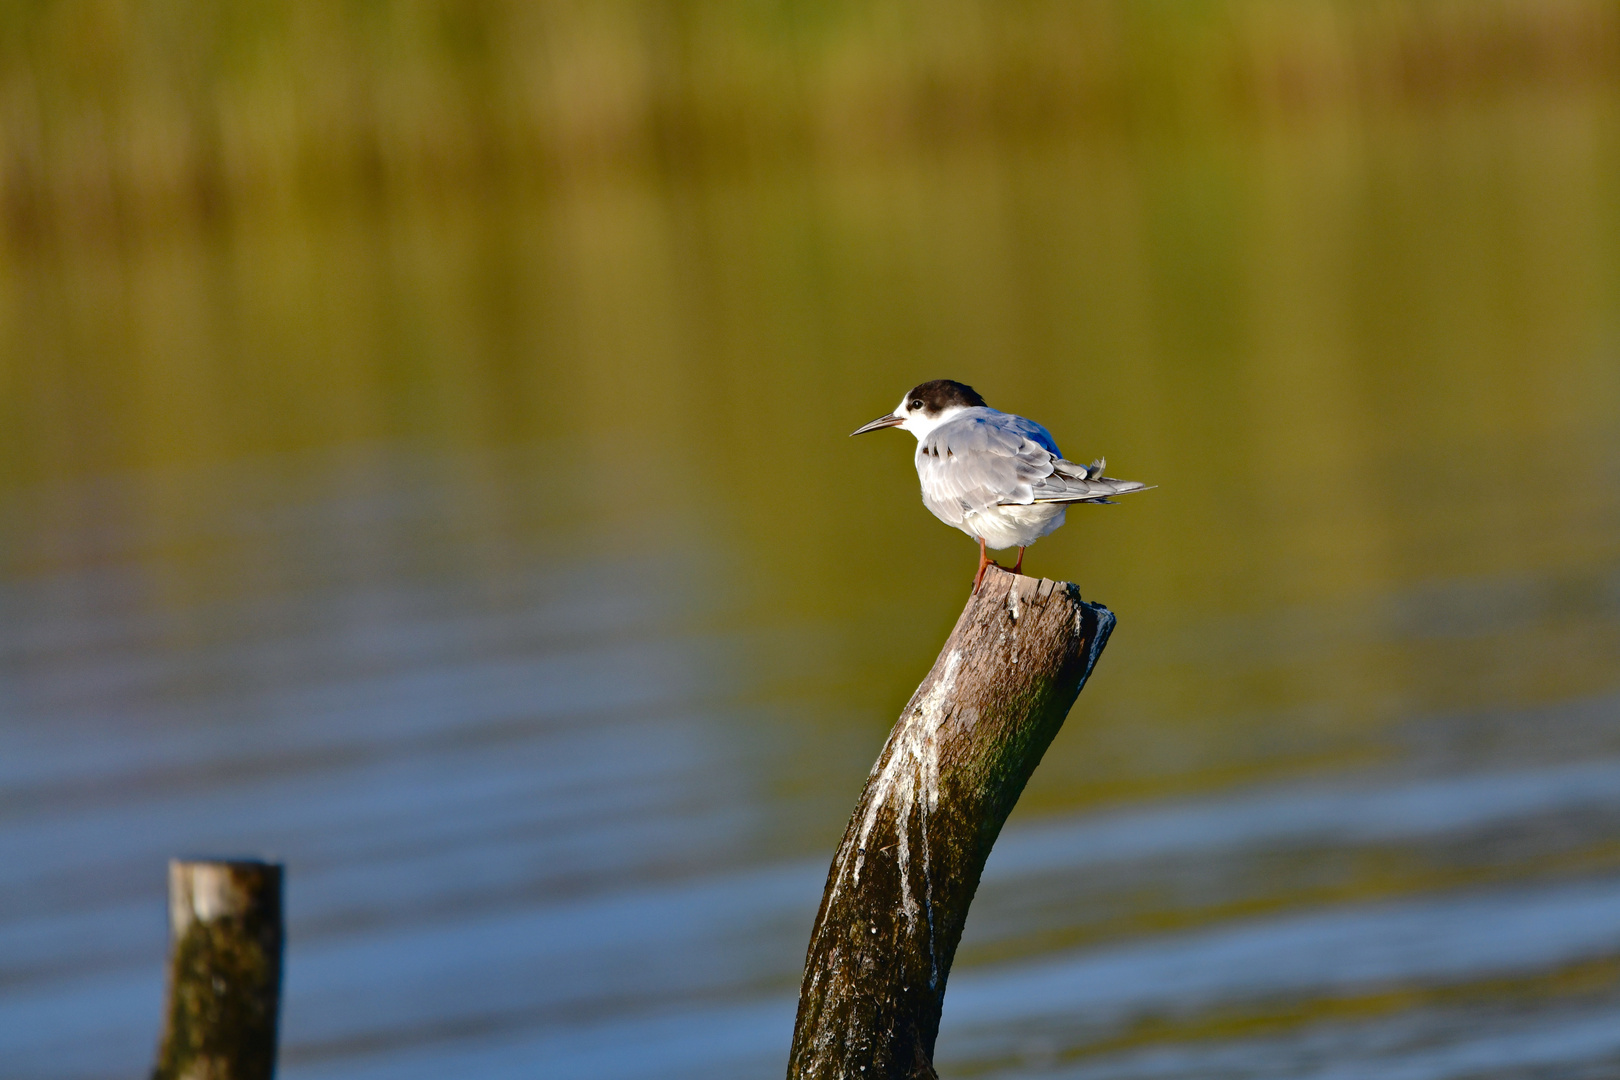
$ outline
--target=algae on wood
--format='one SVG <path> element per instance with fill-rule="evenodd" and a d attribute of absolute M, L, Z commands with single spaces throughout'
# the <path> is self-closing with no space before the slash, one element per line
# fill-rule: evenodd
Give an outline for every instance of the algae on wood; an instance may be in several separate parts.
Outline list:
<path fill-rule="evenodd" d="M 165 1024 L 153 1080 L 271 1080 L 275 1071 L 283 947 L 282 866 L 254 861 L 171 861 L 169 869 L 171 945 Z"/>
<path fill-rule="evenodd" d="M 934 666 L 901 714 L 870 774 L 829 872 L 808 950 L 788 1071 L 789 1080 L 929 1078 L 946 982 L 980 874 L 999 830 L 1093 669 L 1115 622 L 1107 608 L 1082 601 L 1076 585 L 1018 576 L 993 568 L 970 599 Z"/>

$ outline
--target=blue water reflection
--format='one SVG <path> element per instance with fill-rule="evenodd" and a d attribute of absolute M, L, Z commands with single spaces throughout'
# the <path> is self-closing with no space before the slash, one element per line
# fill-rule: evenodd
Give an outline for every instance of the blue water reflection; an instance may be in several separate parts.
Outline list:
<path fill-rule="evenodd" d="M 290 919 L 283 1071 L 288 1078 L 764 1076 L 782 1068 L 803 947 L 825 873 L 827 849 L 803 839 L 804 802 L 771 782 L 801 750 L 779 705 L 755 690 L 756 636 L 702 628 L 703 611 L 725 603 L 691 553 L 676 547 L 484 574 L 306 566 L 310 589 L 238 592 L 192 608 L 151 604 L 151 566 L 107 562 L 6 585 L 6 721 L 0 728 L 5 797 L 0 833 L 0 1049 L 12 1077 L 137 1076 L 156 1038 L 165 942 L 162 866 L 172 853 L 264 853 L 288 862 Z M 1598 697 L 1527 711 L 1471 715 L 1468 756 L 1436 752 L 1447 717 L 1416 717 L 1382 736 L 1400 752 L 1392 763 L 1013 821 L 990 860 L 948 994 L 938 1059 L 947 1076 L 1378 1076 L 1579 1075 L 1620 1062 L 1620 888 L 1611 851 L 1620 824 L 1620 698 Z M 351 499 L 342 515 L 307 514 L 232 544 L 400 551 L 413 541 L 396 513 L 356 523 Z M 1423 613 L 1445 608 L 1421 597 L 1401 602 Z M 372 499 L 409 500 L 383 483 Z"/>

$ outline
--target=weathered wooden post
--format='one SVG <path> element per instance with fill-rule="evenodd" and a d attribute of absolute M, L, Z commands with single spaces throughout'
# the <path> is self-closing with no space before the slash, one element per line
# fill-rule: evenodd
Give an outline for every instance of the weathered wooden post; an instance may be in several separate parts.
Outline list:
<path fill-rule="evenodd" d="M 992 568 L 958 620 L 941 654 L 897 721 L 869 776 L 832 863 L 808 950 L 788 1071 L 789 1080 L 882 1080 L 936 1077 L 932 1062 L 947 977 L 983 867 L 1002 825 L 1086 681 L 1115 623 L 1110 610 L 1082 600 L 1075 585 L 1020 576 Z"/>
<path fill-rule="evenodd" d="M 152 1080 L 271 1080 L 275 1071 L 283 947 L 283 870 L 279 864 L 251 861 L 174 861 L 169 866 L 171 949 L 164 1031 Z"/>

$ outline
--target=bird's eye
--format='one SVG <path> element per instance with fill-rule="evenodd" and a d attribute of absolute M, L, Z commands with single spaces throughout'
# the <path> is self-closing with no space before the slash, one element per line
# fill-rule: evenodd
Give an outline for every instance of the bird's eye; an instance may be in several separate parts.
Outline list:
<path fill-rule="evenodd" d="M 914 410 L 922 409 L 924 403 L 919 399 L 913 399 L 910 403 L 910 408 Z"/>

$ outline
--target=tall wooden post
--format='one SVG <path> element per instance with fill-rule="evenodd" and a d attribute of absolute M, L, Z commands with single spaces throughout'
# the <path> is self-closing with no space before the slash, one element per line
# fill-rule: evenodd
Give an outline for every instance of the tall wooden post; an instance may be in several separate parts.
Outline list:
<path fill-rule="evenodd" d="M 866 783 L 832 863 L 808 950 L 788 1071 L 789 1080 L 893 1080 L 935 1077 L 932 1060 L 947 977 L 983 867 L 1000 829 L 1100 656 L 1115 621 L 1106 607 L 1082 601 L 1075 585 L 1014 575 L 991 568 L 959 619 L 941 654 L 897 721 Z"/>
<path fill-rule="evenodd" d="M 169 865 L 171 949 L 164 1031 L 152 1080 L 271 1080 L 275 1072 L 283 947 L 283 870 L 279 864 L 250 861 L 175 861 Z"/>

